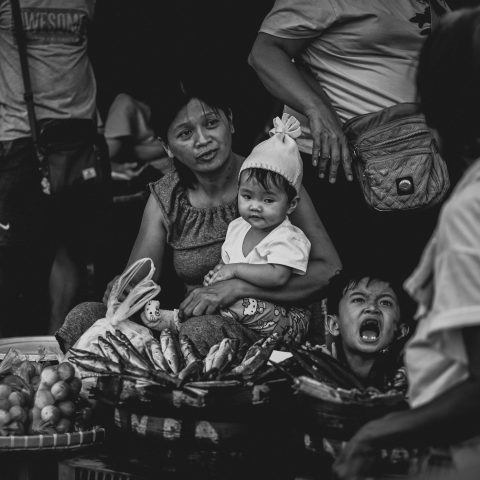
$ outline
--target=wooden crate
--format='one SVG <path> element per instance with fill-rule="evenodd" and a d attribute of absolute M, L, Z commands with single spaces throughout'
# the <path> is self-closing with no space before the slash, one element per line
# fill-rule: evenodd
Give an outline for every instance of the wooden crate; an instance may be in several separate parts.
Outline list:
<path fill-rule="evenodd" d="M 147 480 L 149 477 L 134 471 L 136 469 L 131 466 L 125 466 L 119 467 L 108 462 L 107 458 L 103 456 L 80 456 L 62 461 L 58 463 L 58 480 Z"/>

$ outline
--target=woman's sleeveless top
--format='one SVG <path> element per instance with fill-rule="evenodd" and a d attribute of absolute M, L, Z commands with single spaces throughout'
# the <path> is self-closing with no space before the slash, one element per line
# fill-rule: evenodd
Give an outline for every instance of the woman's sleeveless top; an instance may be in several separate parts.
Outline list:
<path fill-rule="evenodd" d="M 156 199 L 163 213 L 167 237 L 167 244 L 173 248 L 173 260 L 175 271 L 187 287 L 202 285 L 204 276 L 221 260 L 221 247 L 224 241 L 229 223 L 238 217 L 237 200 L 236 198 L 227 204 L 206 208 L 196 208 L 190 204 L 186 189 L 181 186 L 177 172 L 173 172 L 166 175 L 157 182 L 150 184 L 150 191 Z"/>

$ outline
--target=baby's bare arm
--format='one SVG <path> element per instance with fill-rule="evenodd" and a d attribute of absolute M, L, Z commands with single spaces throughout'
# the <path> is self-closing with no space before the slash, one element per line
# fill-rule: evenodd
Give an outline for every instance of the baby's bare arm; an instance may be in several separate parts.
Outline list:
<path fill-rule="evenodd" d="M 291 268 L 283 265 L 275 264 L 260 264 L 233 263 L 221 266 L 212 276 L 210 280 L 210 284 L 234 278 L 240 279 L 260 287 L 271 288 L 279 288 L 286 284 L 290 277 L 292 272 Z"/>

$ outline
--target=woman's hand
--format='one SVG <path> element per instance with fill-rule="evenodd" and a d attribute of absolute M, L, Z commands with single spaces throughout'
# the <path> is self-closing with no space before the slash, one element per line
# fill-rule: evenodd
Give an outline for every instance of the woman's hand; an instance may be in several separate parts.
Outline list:
<path fill-rule="evenodd" d="M 330 183 L 335 183 L 340 165 L 342 164 L 347 181 L 352 181 L 353 177 L 351 163 L 351 156 L 347 140 L 338 117 L 330 108 L 322 108 L 322 110 L 315 109 L 308 112 L 306 111 L 313 141 L 312 158 L 312 163 L 314 167 L 318 167 L 318 177 L 324 179 L 328 168 L 328 178 Z"/>
<path fill-rule="evenodd" d="M 228 306 L 232 304 L 243 295 L 240 293 L 243 282 L 237 279 L 233 279 L 220 282 L 210 286 L 197 288 L 191 291 L 179 306 L 179 318 L 182 320 L 195 316 L 214 314 L 220 309 Z"/>

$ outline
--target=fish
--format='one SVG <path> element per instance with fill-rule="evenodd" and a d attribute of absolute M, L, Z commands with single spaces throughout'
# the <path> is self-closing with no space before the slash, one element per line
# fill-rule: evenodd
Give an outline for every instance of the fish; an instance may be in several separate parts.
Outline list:
<path fill-rule="evenodd" d="M 219 343 L 212 346 L 206 356 L 204 360 L 204 372 L 207 372 L 212 368 L 215 355 L 218 350 L 220 346 L 220 343 Z"/>
<path fill-rule="evenodd" d="M 90 357 L 91 355 L 95 355 L 93 352 L 81 349 L 74 348 L 72 347 L 68 352 L 68 356 L 70 357 L 72 356 L 78 358 L 86 357 Z"/>
<path fill-rule="evenodd" d="M 103 354 L 105 358 L 106 358 L 117 363 L 121 363 L 121 358 L 117 351 L 103 336 L 99 336 L 97 341 L 99 348 Z"/>
<path fill-rule="evenodd" d="M 156 339 L 152 338 L 148 342 L 145 346 L 145 352 L 150 361 L 155 369 L 159 369 L 168 373 L 170 370 L 169 366 L 162 352 L 161 344 Z"/>
<path fill-rule="evenodd" d="M 188 364 L 179 372 L 178 377 L 182 384 L 189 381 L 194 381 L 199 380 L 201 376 L 203 371 L 203 360 L 196 360 Z"/>
<path fill-rule="evenodd" d="M 226 368 L 234 359 L 238 343 L 232 339 L 228 338 L 224 338 L 220 343 L 219 347 L 214 357 L 212 364 L 212 369 L 217 369 L 219 373 Z"/>
<path fill-rule="evenodd" d="M 69 360 L 77 366 L 85 370 L 98 373 L 109 374 L 113 373 L 118 374 L 122 373 L 122 369 L 119 364 L 107 359 L 97 355 L 93 354 L 89 357 L 84 356 L 80 358 L 76 357 L 73 357 Z"/>
<path fill-rule="evenodd" d="M 150 370 L 150 365 L 149 367 L 148 361 L 141 356 L 127 344 L 112 333 L 107 331 L 106 335 L 108 342 L 112 345 L 119 355 L 122 360 L 126 363 L 139 368 L 147 370 Z"/>
<path fill-rule="evenodd" d="M 161 349 L 164 356 L 173 374 L 178 374 L 180 370 L 180 361 L 177 349 L 174 338 L 170 329 L 163 329 L 160 334 L 160 339 Z"/>
<path fill-rule="evenodd" d="M 196 348 L 193 343 L 188 336 L 182 334 L 179 338 L 180 348 L 186 364 L 187 366 L 192 363 L 200 360 L 200 356 Z"/>

